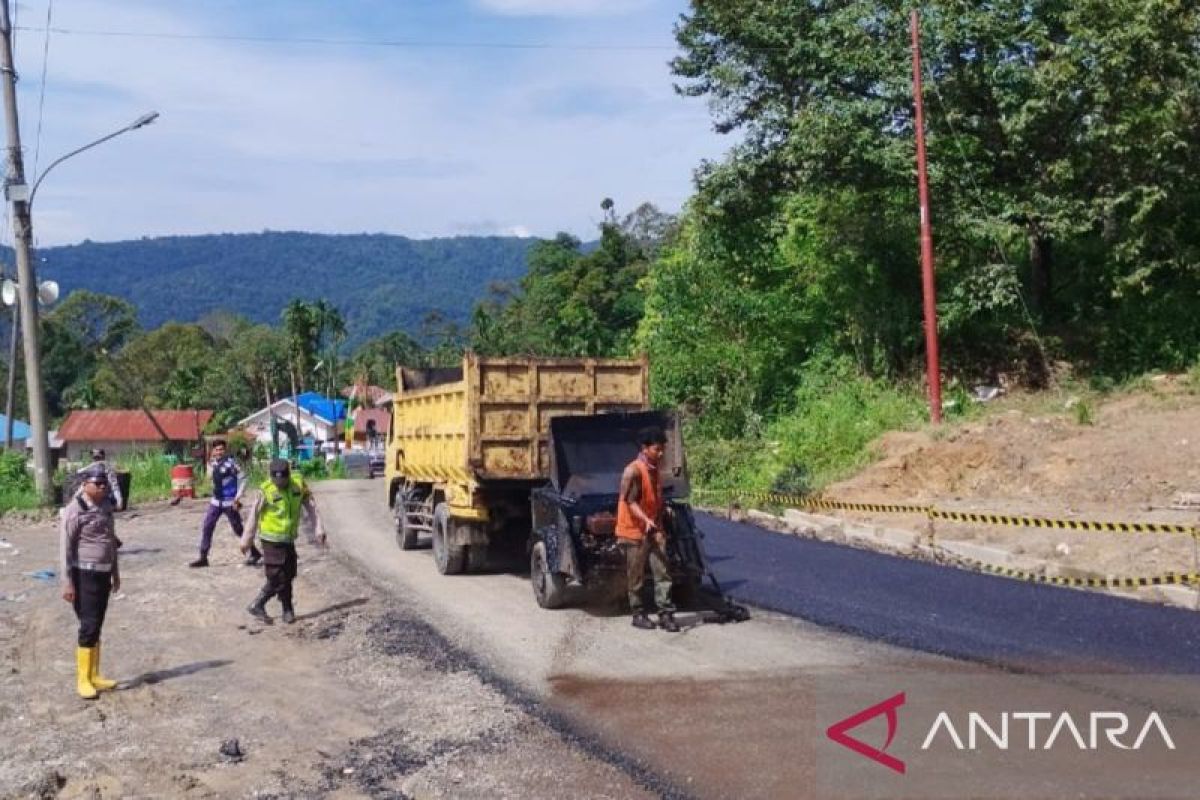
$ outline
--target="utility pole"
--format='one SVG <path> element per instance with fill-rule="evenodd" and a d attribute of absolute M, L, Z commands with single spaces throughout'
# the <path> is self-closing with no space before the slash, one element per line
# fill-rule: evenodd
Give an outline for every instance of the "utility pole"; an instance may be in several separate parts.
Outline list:
<path fill-rule="evenodd" d="M 18 358 L 18 341 L 20 332 L 18 307 L 14 305 L 10 308 L 11 320 L 9 350 L 7 363 L 8 368 L 5 416 L 6 414 L 6 434 L 5 445 L 6 449 L 13 449 L 14 422 L 15 406 L 16 377 Z"/>
<path fill-rule="evenodd" d="M 918 12 L 913 8 L 910 20 L 913 62 L 913 88 L 915 103 L 915 125 L 920 213 L 920 239 L 926 348 L 927 376 L 931 420 L 935 425 L 941 423 L 941 389 L 934 270 L 934 254 L 930 213 L 930 205 L 927 175 L 920 51 L 920 36 Z"/>
<path fill-rule="evenodd" d="M 23 351 L 34 461 L 35 485 L 40 502 L 47 506 L 53 503 L 53 491 L 50 468 L 47 416 L 40 356 L 39 327 L 36 294 L 37 285 L 30 254 L 32 235 L 28 188 L 25 179 L 16 97 L 16 77 L 12 47 L 12 33 L 8 0 L 0 0 L 0 81 L 2 85 L 8 148 L 8 168 L 5 190 L 11 203 L 18 285 L 19 311 L 23 336 Z"/>

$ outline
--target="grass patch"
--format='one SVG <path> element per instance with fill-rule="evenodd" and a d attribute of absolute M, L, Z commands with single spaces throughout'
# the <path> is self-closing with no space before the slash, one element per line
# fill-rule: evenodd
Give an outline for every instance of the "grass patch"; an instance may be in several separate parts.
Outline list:
<path fill-rule="evenodd" d="M 848 476 L 875 458 L 870 444 L 886 431 L 918 429 L 928 421 L 925 395 L 914 386 L 897 385 L 864 377 L 843 361 L 806 371 L 805 381 L 796 393 L 792 409 L 767 424 L 761 435 L 737 440 L 706 439 L 698 426 L 689 429 L 689 461 L 692 477 L 698 488 L 716 490 L 770 491 L 796 493 L 817 491 L 832 482 Z"/>
<path fill-rule="evenodd" d="M 30 509 L 38 507 L 38 501 L 34 488 L 33 478 L 27 469 L 24 452 L 0 451 L 0 513 L 18 509 Z"/>

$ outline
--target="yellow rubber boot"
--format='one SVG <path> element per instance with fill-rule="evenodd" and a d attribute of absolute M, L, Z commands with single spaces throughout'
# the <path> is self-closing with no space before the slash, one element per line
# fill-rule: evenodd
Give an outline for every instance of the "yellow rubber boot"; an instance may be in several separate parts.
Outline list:
<path fill-rule="evenodd" d="M 94 699 L 98 696 L 90 678 L 95 651 L 95 648 L 77 647 L 77 690 L 80 697 L 84 699 Z"/>
<path fill-rule="evenodd" d="M 110 690 L 116 687 L 117 682 L 100 676 L 101 645 L 99 641 L 93 649 L 93 656 L 91 660 L 90 683 L 97 692 Z"/>

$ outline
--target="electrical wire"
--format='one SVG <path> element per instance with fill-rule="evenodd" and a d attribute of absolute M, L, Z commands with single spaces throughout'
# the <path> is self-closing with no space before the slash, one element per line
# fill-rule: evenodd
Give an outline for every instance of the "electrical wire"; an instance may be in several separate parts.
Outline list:
<path fill-rule="evenodd" d="M 48 28 L 52 33 L 70 36 L 81 36 L 181 40 L 222 41 L 260 43 L 427 49 L 550 50 L 579 51 L 677 51 L 678 47 L 671 45 L 633 44 L 561 44 L 542 42 L 485 42 L 481 41 L 349 39 L 320 37 L 285 37 L 224 34 L 187 34 L 163 32 L 54 28 Z M 26 28 L 20 30 L 37 30 Z M 774 50 L 784 48 L 768 48 Z"/>
<path fill-rule="evenodd" d="M 47 0 L 47 10 L 44 37 L 44 45 L 36 131 L 35 138 L 35 149 L 33 163 L 33 168 L 30 174 L 36 179 L 40 154 L 40 145 L 42 136 L 48 65 L 48 56 L 50 44 L 53 0 Z"/>

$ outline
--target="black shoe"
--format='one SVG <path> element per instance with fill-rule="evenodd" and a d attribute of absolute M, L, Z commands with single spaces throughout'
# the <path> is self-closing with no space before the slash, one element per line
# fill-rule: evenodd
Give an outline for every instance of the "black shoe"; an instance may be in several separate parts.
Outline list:
<path fill-rule="evenodd" d="M 682 629 L 675 619 L 672 612 L 661 612 L 659 616 L 658 626 L 662 629 L 669 632 L 678 632 Z"/>
<path fill-rule="evenodd" d="M 633 615 L 631 622 L 632 626 L 640 629 L 651 630 L 656 627 L 655 623 L 643 612 L 638 612 Z"/>
<path fill-rule="evenodd" d="M 266 611 L 265 605 L 270 596 L 260 592 L 260 593 L 253 603 L 247 607 L 247 612 L 258 619 L 268 624 L 272 622 L 272 619 Z"/>
<path fill-rule="evenodd" d="M 252 552 L 243 563 L 243 566 L 250 567 L 257 567 L 260 563 L 262 558 L 261 554 Z"/>
<path fill-rule="evenodd" d="M 296 619 L 294 611 L 291 607 L 285 607 L 282 613 L 282 621 L 287 624 L 293 624 Z"/>
<path fill-rule="evenodd" d="M 191 568 L 201 568 L 209 566 L 209 562 L 206 555 L 203 555 L 194 561 L 189 563 L 188 566 Z"/>

